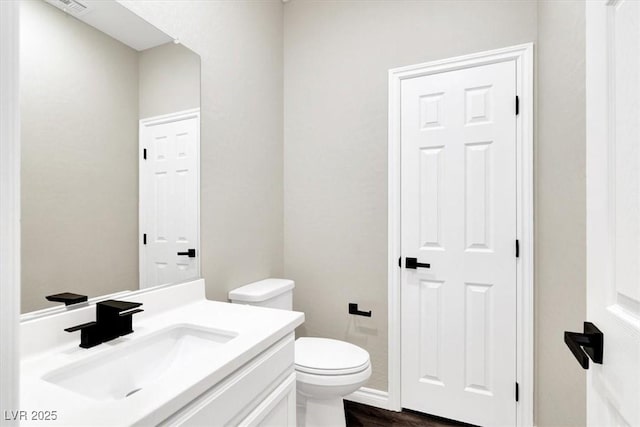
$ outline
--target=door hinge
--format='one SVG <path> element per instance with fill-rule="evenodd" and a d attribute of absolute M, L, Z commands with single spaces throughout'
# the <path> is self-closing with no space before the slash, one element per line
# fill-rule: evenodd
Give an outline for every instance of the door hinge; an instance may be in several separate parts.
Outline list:
<path fill-rule="evenodd" d="M 145 232 L 143 235 L 143 244 L 146 245 L 147 243 L 147 235 Z"/>
<path fill-rule="evenodd" d="M 146 160 L 147 158 L 147 150 L 145 147 L 143 150 L 143 159 Z"/>
<path fill-rule="evenodd" d="M 519 241 L 520 240 L 516 239 L 515 244 L 515 254 L 516 258 L 519 258 L 519 251 L 520 253 L 519 245 Z"/>
<path fill-rule="evenodd" d="M 402 258 L 400 257 L 398 260 L 398 266 L 401 267 L 401 262 Z"/>
<path fill-rule="evenodd" d="M 519 400 L 519 385 L 517 381 L 515 384 L 515 399 L 517 403 Z"/>
<path fill-rule="evenodd" d="M 515 112 L 517 116 L 519 113 L 519 98 L 517 95 L 515 98 Z"/>

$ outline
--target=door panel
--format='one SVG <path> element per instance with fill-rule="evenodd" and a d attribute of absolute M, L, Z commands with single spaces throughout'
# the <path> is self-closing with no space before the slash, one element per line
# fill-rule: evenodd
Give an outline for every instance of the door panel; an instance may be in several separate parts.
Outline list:
<path fill-rule="evenodd" d="M 430 264 L 431 268 L 403 269 L 401 282 L 402 362 L 402 407 L 480 425 L 516 425 L 515 387 L 516 365 L 516 118 L 515 113 L 516 65 L 511 61 L 403 80 L 401 91 L 401 188 L 402 255 Z"/>
<path fill-rule="evenodd" d="M 638 146 L 640 132 L 640 2 L 627 0 L 586 2 L 587 30 L 587 269 L 587 319 L 595 324 L 604 334 L 604 348 L 602 364 L 591 363 L 587 379 L 587 421 L 589 426 L 640 426 L 640 302 L 640 152 Z"/>
<path fill-rule="evenodd" d="M 155 120 L 145 120 L 141 122 L 141 142 L 143 149 L 147 150 L 147 159 L 142 161 L 140 174 L 141 186 L 140 202 L 141 216 L 141 232 L 146 234 L 146 244 L 141 245 L 141 288 L 178 282 L 198 277 L 199 271 L 198 210 L 199 115 L 194 113 Z M 196 257 L 177 255 L 178 251 L 187 253 L 188 249 L 196 249 Z"/>

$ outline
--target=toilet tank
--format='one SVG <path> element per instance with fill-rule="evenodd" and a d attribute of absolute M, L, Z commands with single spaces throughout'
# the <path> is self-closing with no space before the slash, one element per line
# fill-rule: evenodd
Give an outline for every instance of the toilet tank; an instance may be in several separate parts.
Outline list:
<path fill-rule="evenodd" d="M 286 279 L 269 278 L 264 280 L 254 282 L 233 290 L 229 292 L 228 297 L 232 303 L 244 304 L 272 308 L 288 310 L 292 310 L 292 304 L 293 290 L 295 285 L 294 281 Z"/>

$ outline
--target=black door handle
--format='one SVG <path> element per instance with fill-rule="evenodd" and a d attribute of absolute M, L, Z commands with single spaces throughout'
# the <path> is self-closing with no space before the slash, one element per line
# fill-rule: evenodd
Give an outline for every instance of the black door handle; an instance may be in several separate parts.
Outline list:
<path fill-rule="evenodd" d="M 177 255 L 183 256 L 187 256 L 191 258 L 197 257 L 196 256 L 196 249 L 189 249 L 185 252 L 177 252 Z"/>
<path fill-rule="evenodd" d="M 603 360 L 603 333 L 592 323 L 588 322 L 584 322 L 583 329 L 583 333 L 570 332 L 564 331 L 564 341 L 580 364 L 585 369 L 589 369 L 589 358 L 595 363 L 602 364 Z"/>
<path fill-rule="evenodd" d="M 408 269 L 426 268 L 430 268 L 430 264 L 428 263 L 419 263 L 416 258 L 412 258 L 408 257 L 406 258 L 405 267 Z"/>

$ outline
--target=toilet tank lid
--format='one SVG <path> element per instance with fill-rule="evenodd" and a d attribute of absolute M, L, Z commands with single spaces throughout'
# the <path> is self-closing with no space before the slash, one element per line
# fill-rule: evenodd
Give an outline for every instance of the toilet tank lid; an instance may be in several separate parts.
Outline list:
<path fill-rule="evenodd" d="M 233 301 L 254 302 L 261 302 L 277 296 L 294 289 L 294 281 L 287 279 L 270 278 L 248 284 L 229 292 L 229 299 Z"/>

